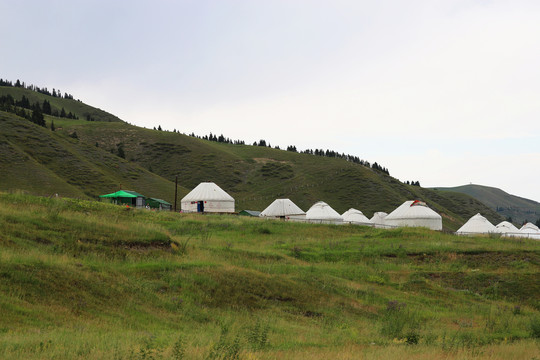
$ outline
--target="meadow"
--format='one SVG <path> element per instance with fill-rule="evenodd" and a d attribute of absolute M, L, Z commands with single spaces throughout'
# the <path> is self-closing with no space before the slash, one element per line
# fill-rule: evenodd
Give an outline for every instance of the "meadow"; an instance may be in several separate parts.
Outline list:
<path fill-rule="evenodd" d="M 36 197 L 20 193 L 0 193 L 0 359 L 305 359 L 393 359 L 398 357 L 421 359 L 540 359 L 540 243 L 534 240 L 487 237 L 463 237 L 417 228 L 379 229 L 357 226 L 316 225 L 231 216 L 186 214 L 130 209 L 98 202 L 65 198 Z"/>

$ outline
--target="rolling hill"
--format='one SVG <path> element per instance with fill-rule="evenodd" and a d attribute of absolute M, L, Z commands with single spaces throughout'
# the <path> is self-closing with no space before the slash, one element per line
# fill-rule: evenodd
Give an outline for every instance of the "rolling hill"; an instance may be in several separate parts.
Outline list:
<path fill-rule="evenodd" d="M 481 212 L 495 223 L 503 219 L 497 212 L 488 208 L 479 201 L 465 194 L 437 191 L 404 184 L 392 177 L 368 167 L 337 158 L 323 157 L 260 146 L 234 145 L 203 140 L 174 132 L 152 130 L 130 125 L 109 114 L 74 100 L 56 98 L 22 88 L 0 87 L 0 94 L 10 94 L 15 98 L 24 94 L 33 102 L 48 99 L 52 106 L 68 108 L 81 119 L 77 120 L 46 117 L 47 127 L 53 120 L 57 131 L 41 127 L 9 113 L 0 112 L 0 155 L 5 176 L 0 179 L 0 190 L 22 189 L 38 195 L 47 195 L 58 193 L 63 196 L 93 198 L 100 194 L 114 191 L 121 187 L 173 202 L 174 176 L 179 176 L 179 199 L 201 181 L 214 181 L 236 198 L 236 209 L 262 210 L 276 198 L 288 197 L 306 211 L 317 200 L 324 200 L 341 213 L 352 207 L 359 209 L 369 217 L 376 211 L 390 212 L 406 200 L 415 199 L 423 200 L 443 216 L 443 225 L 446 230 L 455 230 L 476 212 Z M 96 121 L 81 120 L 90 112 Z M 120 147 L 125 158 L 118 157 Z M 77 140 L 70 136 L 77 133 Z"/>
<path fill-rule="evenodd" d="M 540 219 L 540 203 L 532 200 L 509 194 L 502 190 L 497 188 L 473 184 L 447 188 L 438 187 L 436 190 L 466 194 L 480 201 L 506 218 L 511 218 L 516 225 L 520 225 L 526 221 L 535 222 Z"/>

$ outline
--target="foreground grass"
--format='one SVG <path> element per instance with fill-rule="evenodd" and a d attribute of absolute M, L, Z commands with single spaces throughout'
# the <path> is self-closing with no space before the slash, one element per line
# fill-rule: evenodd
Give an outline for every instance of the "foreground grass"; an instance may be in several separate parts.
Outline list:
<path fill-rule="evenodd" d="M 202 216 L 130 210 L 106 204 L 66 199 L 37 198 L 19 194 L 0 194 L 0 359 L 40 359 L 47 358 L 92 359 L 182 358 L 209 359 L 300 359 L 308 356 L 314 359 L 393 358 L 445 358 L 532 359 L 539 354 L 540 319 L 539 244 L 535 241 L 485 238 L 464 238 L 421 229 L 378 230 L 364 227 L 299 224 L 229 216 Z"/>

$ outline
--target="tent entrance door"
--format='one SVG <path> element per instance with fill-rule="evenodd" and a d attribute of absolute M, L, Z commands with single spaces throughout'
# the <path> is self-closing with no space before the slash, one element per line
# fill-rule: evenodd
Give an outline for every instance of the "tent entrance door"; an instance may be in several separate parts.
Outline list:
<path fill-rule="evenodd" d="M 197 212 L 204 212 L 204 201 L 198 201 L 197 206 Z"/>

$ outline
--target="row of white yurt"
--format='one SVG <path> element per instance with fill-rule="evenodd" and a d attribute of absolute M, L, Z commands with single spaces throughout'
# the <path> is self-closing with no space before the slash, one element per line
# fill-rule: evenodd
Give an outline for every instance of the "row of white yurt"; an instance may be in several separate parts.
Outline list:
<path fill-rule="evenodd" d="M 261 217 L 305 221 L 316 223 L 337 224 L 346 223 L 379 227 L 398 227 L 402 226 L 417 227 L 425 227 L 435 230 L 442 230 L 442 217 L 421 201 L 407 201 L 389 214 L 382 212 L 375 212 L 372 218 L 368 219 L 361 211 L 351 208 L 341 215 L 323 201 L 316 202 L 306 213 L 289 199 L 277 199 L 260 214 Z M 235 213 L 235 199 L 213 182 L 202 182 L 181 200 L 181 208 L 183 212 Z M 509 222 L 504 221 L 495 226 L 479 213 L 469 219 L 456 233 L 461 235 L 474 234 L 499 234 L 506 237 L 524 237 L 536 239 L 540 239 L 540 229 L 532 223 L 527 223 L 519 229 Z"/>
<path fill-rule="evenodd" d="M 467 221 L 461 228 L 456 231 L 456 234 L 463 235 L 488 234 L 498 234 L 505 237 L 520 237 L 536 239 L 540 239 L 540 230 L 536 225 L 529 223 L 525 224 L 519 229 L 511 223 L 507 221 L 504 221 L 495 226 L 480 214 L 476 214 Z"/>
<path fill-rule="evenodd" d="M 388 215 L 382 212 L 376 212 L 370 220 L 361 211 L 352 208 L 348 210 L 342 215 L 338 213 L 325 202 L 319 201 L 312 206 L 305 214 L 305 221 L 315 223 L 338 224 L 345 223 L 381 227 L 397 227 L 401 226 L 418 227 L 426 227 L 435 230 L 442 230 L 442 217 L 427 206 L 424 202 L 416 201 L 407 201 Z M 275 218 L 292 219 L 292 215 L 299 214 L 301 210 L 293 202 L 288 199 L 277 199 L 270 206 L 261 213 L 260 217 Z M 297 209 L 291 212 L 290 209 Z"/>

